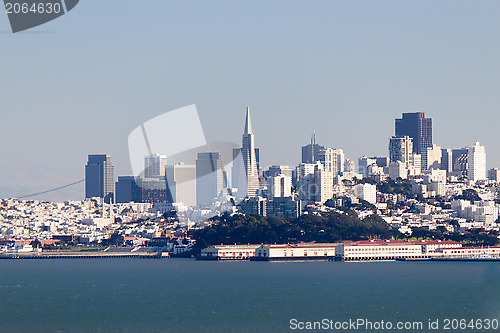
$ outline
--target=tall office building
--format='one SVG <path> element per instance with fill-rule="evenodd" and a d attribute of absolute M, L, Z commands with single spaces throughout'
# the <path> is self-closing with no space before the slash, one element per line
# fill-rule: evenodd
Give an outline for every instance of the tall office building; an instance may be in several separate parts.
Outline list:
<path fill-rule="evenodd" d="M 173 202 L 172 198 L 169 191 L 165 177 L 155 178 L 145 178 L 139 177 L 135 180 L 140 189 L 140 202 L 147 203 L 152 203 Z"/>
<path fill-rule="evenodd" d="M 452 174 L 456 176 L 463 176 L 467 175 L 468 163 L 468 148 L 461 148 L 459 149 L 453 149 L 452 152 Z"/>
<path fill-rule="evenodd" d="M 221 155 L 217 152 L 205 152 L 203 153 L 198 153 L 196 163 L 196 179 L 197 203 L 198 205 L 209 204 L 216 198 L 217 198 L 223 189 L 223 169 Z"/>
<path fill-rule="evenodd" d="M 351 159 L 346 159 L 344 164 L 344 168 L 343 172 L 353 174 L 355 173 L 355 165 L 354 161 L 350 160 Z"/>
<path fill-rule="evenodd" d="M 488 170 L 488 179 L 496 182 L 500 182 L 500 170 L 497 168 L 493 168 Z"/>
<path fill-rule="evenodd" d="M 196 206 L 197 183 L 196 176 L 196 165 L 186 165 L 182 163 L 172 165 L 166 165 L 166 185 L 170 193 L 172 202 L 178 203 L 182 203 L 187 206 Z"/>
<path fill-rule="evenodd" d="M 468 168 L 467 173 L 468 179 L 474 182 L 481 180 L 487 180 L 486 173 L 486 158 L 485 147 L 480 145 L 479 142 L 474 142 L 476 143 L 468 148 Z"/>
<path fill-rule="evenodd" d="M 358 159 L 358 173 L 363 175 L 363 177 L 367 177 L 369 176 L 368 169 L 369 166 L 376 164 L 376 160 L 365 155 Z"/>
<path fill-rule="evenodd" d="M 407 168 L 410 162 L 413 149 L 413 141 L 411 137 L 407 136 L 393 136 L 389 142 L 389 154 L 390 162 L 395 162 L 399 161 L 405 164 Z"/>
<path fill-rule="evenodd" d="M 97 154 L 95 155 L 88 155 L 88 161 L 85 167 L 85 197 L 88 198 L 97 197 L 104 198 L 105 203 L 110 203 L 114 202 L 114 180 L 113 165 L 109 155 L 103 154 Z"/>
<path fill-rule="evenodd" d="M 273 165 L 275 166 L 270 166 L 268 170 L 264 172 L 264 176 L 267 178 L 276 176 L 280 174 L 283 174 L 290 177 L 291 179 L 293 176 L 293 170 L 287 165 Z"/>
<path fill-rule="evenodd" d="M 116 185 L 116 203 L 142 202 L 141 188 L 138 185 L 134 176 L 119 176 Z"/>
<path fill-rule="evenodd" d="M 453 167 L 452 150 L 443 148 L 441 151 L 442 152 L 441 157 L 441 170 L 445 170 L 447 174 L 451 173 L 453 171 Z"/>
<path fill-rule="evenodd" d="M 307 145 L 302 147 L 302 163 L 310 163 L 308 164 L 314 163 L 317 161 L 319 161 L 321 152 L 325 150 L 325 147 L 316 143 L 316 135 L 314 132 L 311 137 L 311 143 Z"/>
<path fill-rule="evenodd" d="M 237 187 L 237 197 L 241 199 L 248 197 L 255 197 L 259 188 L 259 172 L 257 160 L 258 151 L 255 147 L 254 136 L 251 121 L 249 108 L 247 108 L 245 123 L 244 133 L 242 137 L 242 147 L 233 151 L 234 162 L 233 165 L 233 187 Z"/>
<path fill-rule="evenodd" d="M 432 118 L 425 118 L 425 114 L 422 112 L 415 112 L 413 113 L 403 113 L 401 119 L 395 119 L 395 135 L 399 137 L 408 136 L 413 139 L 413 152 L 419 154 L 423 154 L 424 150 L 432 145 Z"/>
<path fill-rule="evenodd" d="M 145 165 L 144 178 L 159 178 L 165 176 L 165 169 L 167 162 L 166 156 L 157 154 L 152 154 L 145 157 Z"/>

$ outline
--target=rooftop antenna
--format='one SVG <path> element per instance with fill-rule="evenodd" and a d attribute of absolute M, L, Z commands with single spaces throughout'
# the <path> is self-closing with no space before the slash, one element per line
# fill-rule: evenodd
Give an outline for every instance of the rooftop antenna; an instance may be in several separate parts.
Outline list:
<path fill-rule="evenodd" d="M 314 130 L 313 133 L 311 137 L 311 143 L 312 145 L 316 144 L 316 134 Z"/>

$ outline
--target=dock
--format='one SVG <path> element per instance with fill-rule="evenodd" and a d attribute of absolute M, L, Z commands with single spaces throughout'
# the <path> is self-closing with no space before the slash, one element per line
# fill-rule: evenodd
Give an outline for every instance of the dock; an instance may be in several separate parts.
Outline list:
<path fill-rule="evenodd" d="M 157 259 L 166 258 L 169 256 L 163 256 L 161 252 L 155 253 L 133 253 L 127 252 L 123 253 L 115 252 L 111 253 L 101 252 L 86 253 L 78 252 L 69 252 L 65 253 L 57 252 L 51 253 L 45 252 L 47 253 L 31 253 L 23 254 L 17 253 L 1 254 L 0 259 L 8 260 L 12 259 L 16 260 L 29 259 L 33 260 L 42 259 L 95 259 L 118 258 L 127 258 L 150 259 Z"/>

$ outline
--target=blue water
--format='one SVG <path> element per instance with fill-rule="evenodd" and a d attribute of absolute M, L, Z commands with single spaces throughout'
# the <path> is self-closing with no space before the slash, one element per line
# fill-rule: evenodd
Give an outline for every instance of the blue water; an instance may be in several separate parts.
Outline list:
<path fill-rule="evenodd" d="M 427 325 L 429 319 L 461 318 L 470 319 L 485 318 L 500 319 L 500 263 L 439 263 L 421 262 L 413 263 L 391 262 L 357 263 L 331 262 L 203 262 L 185 259 L 103 259 L 73 260 L 0 260 L 0 332 L 291 332 L 290 320 L 294 318 L 300 321 L 319 321 L 325 318 L 337 321 L 362 318 L 374 321 L 422 321 Z M 471 329 L 457 331 L 439 329 L 431 332 L 479 332 Z M 376 332 L 361 328 L 358 332 Z"/>

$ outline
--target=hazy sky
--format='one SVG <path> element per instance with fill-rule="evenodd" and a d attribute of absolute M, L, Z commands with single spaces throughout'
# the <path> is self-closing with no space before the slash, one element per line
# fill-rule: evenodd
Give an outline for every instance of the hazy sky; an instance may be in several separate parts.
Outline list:
<path fill-rule="evenodd" d="M 387 155 L 388 138 L 394 134 L 394 119 L 404 112 L 421 111 L 433 119 L 434 143 L 447 148 L 465 147 L 477 140 L 486 146 L 488 167 L 500 166 L 500 148 L 498 139 L 500 95 L 500 34 L 500 1 L 257 1 L 83 0 L 71 12 L 49 23 L 23 33 L 11 34 L 6 14 L 0 13 L 0 40 L 2 59 L 0 74 L 0 154 L 0 197 L 20 196 L 83 179 L 87 154 L 109 153 L 115 166 L 115 176 L 130 174 L 127 137 L 134 128 L 150 118 L 183 106 L 196 104 L 208 140 L 240 143 L 246 106 L 250 106 L 257 146 L 261 147 L 261 165 L 300 163 L 300 146 L 308 143 L 312 131 L 316 130 L 318 143 L 344 150 L 347 157 L 354 160 L 363 155 Z M 83 185 L 38 198 L 52 200 L 83 199 Z"/>

